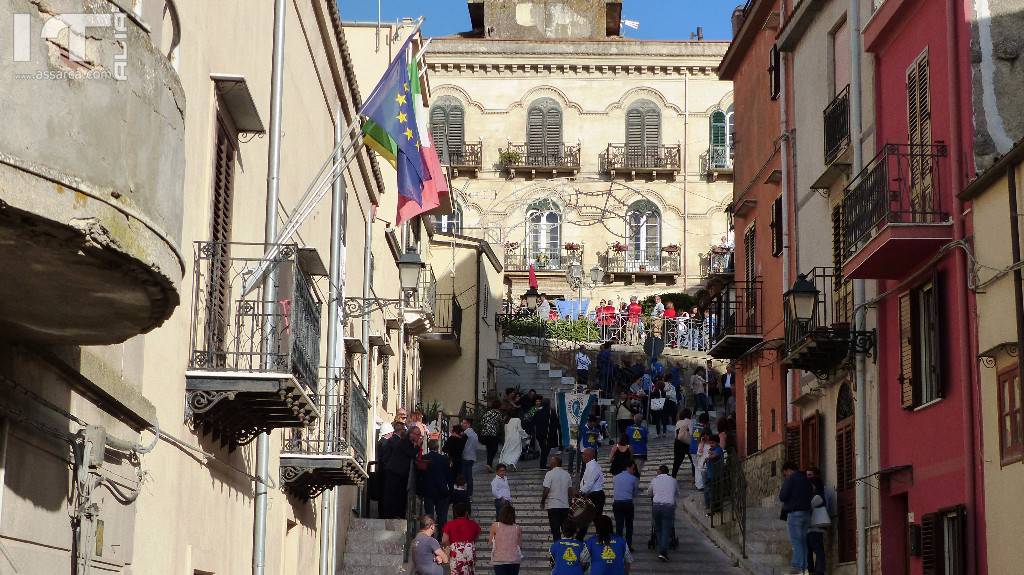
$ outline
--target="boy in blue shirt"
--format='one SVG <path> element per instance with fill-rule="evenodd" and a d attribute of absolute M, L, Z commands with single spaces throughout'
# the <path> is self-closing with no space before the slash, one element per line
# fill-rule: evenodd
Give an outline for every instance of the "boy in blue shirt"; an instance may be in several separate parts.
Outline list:
<path fill-rule="evenodd" d="M 643 422 L 643 415 L 639 413 L 634 415 L 634 424 L 628 427 L 626 431 L 632 453 L 634 458 L 637 462 L 638 470 L 642 472 L 643 464 L 646 462 L 648 453 L 648 428 Z"/>
<path fill-rule="evenodd" d="M 583 575 L 590 560 L 588 548 L 584 543 L 574 538 L 576 530 L 576 523 L 568 517 L 561 527 L 563 537 L 552 544 L 549 549 L 549 559 L 552 566 L 551 575 Z"/>
<path fill-rule="evenodd" d="M 591 416 L 582 431 L 582 435 L 581 439 L 582 443 L 582 449 L 593 449 L 596 451 L 600 448 L 601 434 L 601 429 L 597 417 Z"/>

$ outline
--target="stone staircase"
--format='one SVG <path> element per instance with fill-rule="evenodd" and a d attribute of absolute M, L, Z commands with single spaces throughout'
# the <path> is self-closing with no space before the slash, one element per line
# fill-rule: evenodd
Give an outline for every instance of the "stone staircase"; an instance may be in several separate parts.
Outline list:
<path fill-rule="evenodd" d="M 375 519 L 353 518 L 348 529 L 346 546 L 342 565 L 339 572 L 343 575 L 365 575 L 369 573 L 403 573 L 408 572 L 403 561 L 406 535 L 406 521 L 401 519 Z"/>
<path fill-rule="evenodd" d="M 670 564 L 658 562 L 656 551 L 648 550 L 647 544 L 652 528 L 651 506 L 649 498 L 643 495 L 661 463 L 672 465 L 671 432 L 667 438 L 652 440 L 649 460 L 643 471 L 641 479 L 641 496 L 637 498 L 633 545 L 634 553 L 633 574 L 648 574 L 673 572 L 718 575 L 743 573 L 724 553 L 710 542 L 699 527 L 688 521 L 680 505 L 677 509 L 676 529 L 680 544 L 679 549 L 670 553 Z M 536 459 L 526 462 L 508 475 L 518 522 L 523 529 L 523 560 L 520 573 L 524 575 L 548 575 L 550 571 L 547 550 L 551 542 L 546 511 L 540 507 L 540 498 L 545 470 L 540 469 Z M 476 491 L 473 501 L 473 518 L 479 522 L 484 533 L 478 545 L 477 573 L 490 573 L 490 547 L 486 540 L 487 530 L 496 517 L 489 486 L 493 476 L 480 467 L 475 474 Z M 607 474 L 607 448 L 603 448 L 599 460 L 606 471 L 605 490 L 607 500 L 604 513 L 611 518 L 612 490 L 611 478 Z M 689 480 L 680 480 L 680 492 L 685 493 L 691 488 Z M 592 526 L 588 534 L 595 533 Z"/>
<path fill-rule="evenodd" d="M 541 361 L 539 357 L 521 345 L 508 341 L 500 343 L 499 356 L 502 365 L 496 371 L 497 389 L 502 390 L 509 387 L 519 387 L 524 391 L 534 388 L 542 397 L 554 397 L 555 392 L 572 390 L 575 383 L 575 374 Z"/>

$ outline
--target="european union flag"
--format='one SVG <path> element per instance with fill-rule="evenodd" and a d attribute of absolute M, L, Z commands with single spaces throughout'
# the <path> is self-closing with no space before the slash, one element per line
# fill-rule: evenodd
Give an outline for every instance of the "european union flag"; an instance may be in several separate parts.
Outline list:
<path fill-rule="evenodd" d="M 407 49 L 403 47 L 389 67 L 368 100 L 362 105 L 361 114 L 366 117 L 362 127 L 365 143 L 375 149 L 396 168 L 398 175 L 398 193 L 422 205 L 423 182 L 431 179 L 426 170 L 420 150 L 421 142 L 415 114 L 418 106 L 413 100 L 407 61 Z"/>

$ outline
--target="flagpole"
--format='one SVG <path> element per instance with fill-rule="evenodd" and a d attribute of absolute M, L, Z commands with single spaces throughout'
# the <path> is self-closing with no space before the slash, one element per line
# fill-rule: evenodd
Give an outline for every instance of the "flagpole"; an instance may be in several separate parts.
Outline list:
<path fill-rule="evenodd" d="M 415 27 L 409 35 L 402 47 L 397 53 L 405 52 L 406 46 L 410 44 L 412 40 L 422 27 L 425 18 L 422 15 L 418 20 Z M 362 115 L 367 102 L 371 102 L 380 90 L 381 84 L 379 81 L 378 83 L 367 97 L 363 101 L 358 112 L 358 115 Z"/>

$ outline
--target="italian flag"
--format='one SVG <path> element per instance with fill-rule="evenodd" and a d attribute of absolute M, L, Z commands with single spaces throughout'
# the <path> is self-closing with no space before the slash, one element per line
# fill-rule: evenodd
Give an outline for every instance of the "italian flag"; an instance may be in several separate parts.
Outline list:
<path fill-rule="evenodd" d="M 450 205 L 450 190 L 435 147 L 431 137 L 428 122 L 429 112 L 423 102 L 418 63 L 415 55 L 410 55 L 409 71 L 410 89 L 410 98 L 416 107 L 415 118 L 421 142 L 420 150 L 424 166 L 431 179 L 424 182 L 420 204 L 403 196 L 399 196 L 396 220 L 396 226 L 418 215 L 437 212 L 444 205 Z"/>

